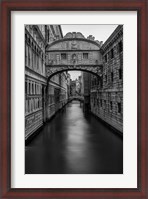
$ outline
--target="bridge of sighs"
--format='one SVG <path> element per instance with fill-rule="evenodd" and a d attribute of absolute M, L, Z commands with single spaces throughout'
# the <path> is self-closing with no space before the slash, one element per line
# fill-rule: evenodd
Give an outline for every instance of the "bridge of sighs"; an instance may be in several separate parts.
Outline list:
<path fill-rule="evenodd" d="M 67 33 L 64 38 L 51 43 L 47 45 L 46 50 L 46 75 L 49 79 L 54 75 L 60 72 L 72 70 L 77 70 L 89 72 L 100 77 L 102 76 L 102 70 L 103 68 L 101 50 L 100 50 L 102 43 L 103 42 L 95 41 L 94 42 L 94 37 L 90 35 L 89 37 L 85 38 L 81 33 L 77 32 L 78 33 L 75 32 L 71 33 Z"/>

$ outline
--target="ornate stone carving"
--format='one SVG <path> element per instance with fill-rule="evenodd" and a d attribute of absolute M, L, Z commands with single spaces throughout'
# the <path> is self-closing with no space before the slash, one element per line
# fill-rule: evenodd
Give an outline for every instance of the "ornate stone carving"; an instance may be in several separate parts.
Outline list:
<path fill-rule="evenodd" d="M 70 65 L 66 66 L 46 66 L 46 70 L 47 78 L 49 78 L 55 74 L 59 72 L 61 72 L 69 70 L 79 70 L 94 73 L 92 74 L 97 75 L 101 77 L 102 76 L 103 68 L 100 64 L 100 66 L 89 66 L 85 65 L 87 66 L 79 65 Z"/>

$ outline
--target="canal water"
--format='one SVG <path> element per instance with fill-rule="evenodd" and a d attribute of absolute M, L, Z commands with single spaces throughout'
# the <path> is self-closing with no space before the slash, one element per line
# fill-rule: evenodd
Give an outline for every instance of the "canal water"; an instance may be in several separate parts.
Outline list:
<path fill-rule="evenodd" d="M 49 122 L 45 125 L 41 131 L 25 148 L 25 173 L 28 174 L 123 174 L 123 140 L 120 136 L 91 114 L 83 112 L 83 105 L 78 101 L 72 101 L 62 110 Z"/>

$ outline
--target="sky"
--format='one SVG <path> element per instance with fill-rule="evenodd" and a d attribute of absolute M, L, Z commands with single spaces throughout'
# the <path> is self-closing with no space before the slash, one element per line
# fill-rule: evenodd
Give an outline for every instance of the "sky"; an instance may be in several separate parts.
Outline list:
<path fill-rule="evenodd" d="M 95 38 L 95 40 L 101 41 L 105 42 L 111 34 L 116 28 L 119 25 L 61 25 L 62 30 L 63 32 L 63 36 L 64 36 L 69 32 L 81 32 L 84 36 L 85 37 L 87 38 L 89 35 L 93 35 Z M 71 75 L 71 79 L 74 80 L 79 76 L 81 75 L 81 71 L 69 71 L 70 75 Z"/>
<path fill-rule="evenodd" d="M 72 80 L 78 79 L 79 78 L 77 77 L 81 75 L 81 71 L 68 71 L 68 72 L 70 75 Z"/>
<path fill-rule="evenodd" d="M 85 37 L 87 38 L 89 35 L 93 35 L 95 38 L 95 40 L 102 41 L 103 41 L 103 44 L 115 29 L 118 25 L 61 25 L 62 30 L 63 32 L 63 36 L 64 36 L 69 32 L 81 32 L 84 36 Z"/>

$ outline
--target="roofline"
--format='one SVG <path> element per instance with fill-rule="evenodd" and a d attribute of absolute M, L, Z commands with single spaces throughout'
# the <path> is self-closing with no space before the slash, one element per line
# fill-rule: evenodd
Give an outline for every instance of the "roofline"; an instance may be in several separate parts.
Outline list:
<path fill-rule="evenodd" d="M 62 30 L 61 25 L 58 25 L 59 27 L 60 32 L 63 39 L 63 34 Z"/>
<path fill-rule="evenodd" d="M 102 50 L 104 50 L 108 44 L 112 39 L 115 35 L 117 35 L 118 32 L 122 29 L 123 31 L 123 25 L 118 25 L 117 27 L 108 38 L 101 47 Z"/>
<path fill-rule="evenodd" d="M 101 48 L 99 44 L 94 41 L 86 39 L 87 38 L 62 38 L 64 39 L 60 39 L 55 41 L 50 44 L 48 44 L 46 48 L 49 47 L 50 47 L 60 42 L 67 41 L 75 40 L 89 42 L 97 46 L 98 47 L 100 48 L 98 50 Z"/>

